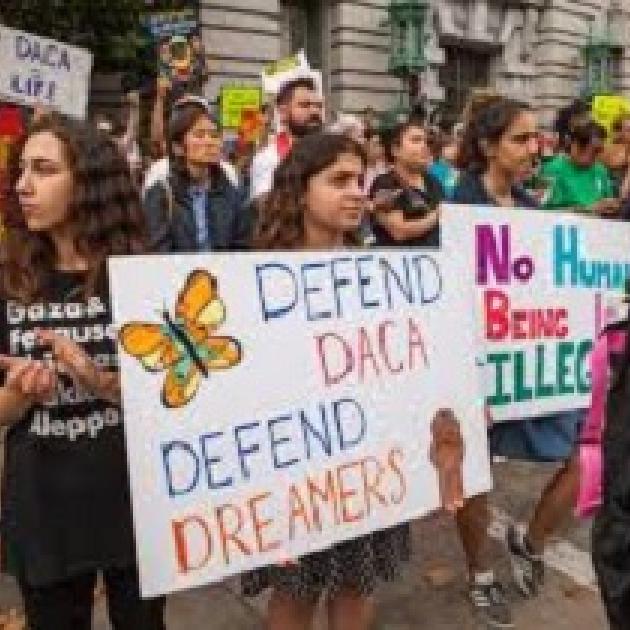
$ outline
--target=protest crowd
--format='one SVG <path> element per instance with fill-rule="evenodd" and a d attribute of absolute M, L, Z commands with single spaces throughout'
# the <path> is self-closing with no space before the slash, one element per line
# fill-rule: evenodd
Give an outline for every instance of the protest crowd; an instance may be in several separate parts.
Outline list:
<path fill-rule="evenodd" d="M 608 131 L 593 117 L 591 103 L 580 99 L 558 112 L 554 128 L 543 129 L 530 105 L 485 88 L 472 92 L 461 120 L 448 129 L 434 125 L 421 105 L 386 122 L 369 108 L 361 115 L 328 112 L 316 75 L 305 72 L 281 81 L 260 110 L 248 112 L 236 140 L 223 135 L 214 105 L 193 91 L 183 93 L 164 77 L 156 79 L 148 139 L 140 137 L 138 94 L 130 94 L 124 122 L 103 114 L 78 123 L 45 107 L 31 108 L 13 153 L 3 196 L 0 278 L 0 423 L 6 430 L 1 509 L 3 569 L 17 579 L 23 603 L 23 627 L 33 630 L 90 629 L 97 578 L 104 581 L 109 619 L 115 630 L 159 630 L 165 628 L 166 597 L 141 597 L 123 426 L 121 387 L 106 262 L 112 257 L 150 254 L 173 255 L 211 253 L 405 250 L 432 251 L 440 246 L 443 207 L 452 204 L 463 214 L 472 206 L 548 215 L 557 213 L 622 225 L 630 219 L 630 112 L 619 116 Z M 592 555 L 602 599 L 613 630 L 630 629 L 630 344 L 625 341 L 629 323 L 625 317 L 602 329 L 591 358 L 592 406 L 497 422 L 490 404 L 484 408 L 490 457 L 558 463 L 525 527 L 509 525 L 505 541 L 515 585 L 523 599 L 540 597 L 545 588 L 544 546 L 575 513 L 592 518 Z M 239 577 L 246 597 L 269 591 L 266 625 L 270 630 L 310 629 L 317 605 L 324 596 L 330 630 L 370 630 L 375 614 L 374 596 L 383 582 L 399 580 L 413 552 L 408 521 L 325 548 L 247 571 Z M 513 607 L 488 553 L 489 493 L 466 497 L 461 482 L 462 443 L 447 399 L 433 422 L 432 460 L 438 471 L 441 505 L 454 519 L 467 563 L 469 604 L 488 628 L 514 628 Z M 239 348 L 227 342 L 215 348 L 211 360 L 223 369 L 240 361 Z M 175 382 L 165 393 L 167 406 L 181 406 L 188 393 Z M 594 449 L 603 460 L 602 471 L 585 466 L 584 448 Z M 146 349 L 143 356 L 156 367 L 168 365 L 167 349 L 158 356 Z M 388 470 L 395 479 L 398 466 L 393 452 Z M 595 483 L 594 497 L 583 498 L 587 484 Z M 195 340 L 182 335 L 177 343 L 188 348 Z M 60 330 L 84 330 L 83 339 Z M 432 627 L 429 619 L 418 621 L 417 628 Z"/>

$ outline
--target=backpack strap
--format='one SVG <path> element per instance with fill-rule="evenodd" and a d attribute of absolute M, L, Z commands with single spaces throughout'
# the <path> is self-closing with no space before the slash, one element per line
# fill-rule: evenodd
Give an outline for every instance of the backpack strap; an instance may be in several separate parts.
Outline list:
<path fill-rule="evenodd" d="M 167 216 L 169 224 L 173 221 L 175 205 L 173 190 L 169 179 L 168 178 L 163 182 L 167 203 Z"/>

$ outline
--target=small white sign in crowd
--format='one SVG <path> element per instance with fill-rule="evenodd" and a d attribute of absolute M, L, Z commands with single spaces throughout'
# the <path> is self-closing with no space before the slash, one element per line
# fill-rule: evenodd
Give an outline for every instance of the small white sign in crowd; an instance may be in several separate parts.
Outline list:
<path fill-rule="evenodd" d="M 92 63 L 92 55 L 88 51 L 53 40 L 0 25 L 0 100 L 30 106 L 43 106 L 77 119 L 84 119 L 86 115 Z"/>

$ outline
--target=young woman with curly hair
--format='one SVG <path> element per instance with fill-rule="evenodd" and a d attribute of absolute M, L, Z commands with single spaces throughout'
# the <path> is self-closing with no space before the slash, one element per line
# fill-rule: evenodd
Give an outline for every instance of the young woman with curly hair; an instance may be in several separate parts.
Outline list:
<path fill-rule="evenodd" d="M 357 235 L 366 203 L 362 185 L 366 162 L 363 150 L 356 142 L 341 135 L 318 132 L 299 141 L 275 172 L 273 188 L 262 204 L 254 235 L 254 248 L 261 250 L 325 250 L 338 249 L 358 243 Z M 410 556 L 410 539 L 409 526 L 404 524 L 338 544 L 330 549 L 305 556 L 283 566 L 267 567 L 245 575 L 243 579 L 244 592 L 254 596 L 268 587 L 273 588 L 268 610 L 268 627 L 272 630 L 304 630 L 312 627 L 313 615 L 318 601 L 325 592 L 330 630 L 365 630 L 371 626 L 374 612 L 373 595 L 379 581 L 397 579 L 402 565 Z"/>
<path fill-rule="evenodd" d="M 0 367 L 3 379 L 0 389 L 0 424 L 7 426 L 2 501 L 3 566 L 17 578 L 23 597 L 29 630 L 90 629 L 97 573 L 103 574 L 111 623 L 116 630 L 163 630 L 163 600 L 141 600 L 139 593 L 120 402 L 120 390 L 106 272 L 107 257 L 143 252 L 145 240 L 142 211 L 127 166 L 113 142 L 95 130 L 52 118 L 42 120 L 30 131 L 19 153 L 19 166 L 13 175 L 10 200 L 5 213 L 6 234 L 0 246 Z"/>

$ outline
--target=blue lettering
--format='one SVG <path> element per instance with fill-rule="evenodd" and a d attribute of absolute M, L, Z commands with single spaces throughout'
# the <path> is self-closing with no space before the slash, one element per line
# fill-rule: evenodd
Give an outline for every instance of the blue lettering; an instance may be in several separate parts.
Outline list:
<path fill-rule="evenodd" d="M 370 255 L 365 256 L 359 256 L 355 259 L 361 304 L 362 308 L 367 309 L 376 308 L 380 306 L 380 303 L 378 299 L 370 301 L 366 297 L 365 292 L 365 288 L 371 285 L 374 277 L 363 273 L 362 263 L 374 263 L 374 256 Z"/>
<path fill-rule="evenodd" d="M 242 472 L 243 478 L 247 480 L 250 478 L 251 472 L 246 462 L 246 456 L 247 456 L 260 452 L 260 447 L 259 443 L 255 443 L 245 448 L 243 447 L 240 435 L 242 431 L 246 431 L 260 427 L 260 422 L 254 422 L 235 427 L 234 432 L 237 449 L 237 452 Z"/>
<path fill-rule="evenodd" d="M 35 98 L 40 98 L 44 86 L 44 82 L 40 75 L 33 77 L 32 94 Z"/>
<path fill-rule="evenodd" d="M 301 266 L 304 298 L 306 307 L 306 313 L 308 321 L 317 321 L 323 319 L 328 319 L 332 317 L 332 313 L 329 311 L 324 311 L 313 313 L 311 301 L 309 296 L 323 292 L 321 286 L 309 286 L 307 279 L 308 272 L 315 270 L 321 270 L 326 268 L 326 263 L 322 262 L 315 262 L 313 263 L 306 263 Z"/>
<path fill-rule="evenodd" d="M 574 287 L 618 289 L 623 288 L 626 278 L 630 277 L 630 264 L 626 262 L 606 260 L 590 260 L 583 257 L 580 247 L 580 242 L 578 229 L 575 225 L 568 228 L 564 226 L 555 226 L 553 234 L 553 258 L 554 280 L 555 285 L 559 287 L 569 286 Z"/>
<path fill-rule="evenodd" d="M 30 40 L 26 37 L 22 35 L 17 35 L 15 41 L 15 52 L 17 59 L 22 61 L 27 60 L 34 64 L 37 63 L 56 70 L 60 69 L 71 70 L 70 59 L 70 55 L 68 49 L 59 47 L 55 44 L 45 44 L 36 39 Z"/>
<path fill-rule="evenodd" d="M 13 75 L 12 74 L 10 83 L 12 92 L 15 94 L 22 94 L 19 75 Z"/>
<path fill-rule="evenodd" d="M 70 62 L 68 51 L 67 49 L 62 49 L 58 66 L 60 68 L 65 68 L 67 71 L 71 71 Z"/>
<path fill-rule="evenodd" d="M 49 82 L 48 91 L 46 98 L 50 103 L 54 102 L 56 94 L 56 83 L 53 81 Z"/>
<path fill-rule="evenodd" d="M 278 438 L 277 439 L 274 427 L 278 424 L 293 420 L 291 415 L 285 415 L 273 418 L 268 423 L 268 428 L 270 439 L 271 452 L 273 456 L 274 466 L 277 469 L 281 469 L 290 467 L 299 462 L 300 460 L 296 458 L 284 461 L 279 461 L 277 449 L 278 446 L 292 442 L 291 437 L 285 436 Z"/>
<path fill-rule="evenodd" d="M 221 463 L 222 459 L 221 457 L 208 457 L 207 444 L 208 442 L 217 438 L 223 437 L 223 432 L 213 432 L 200 436 L 201 450 L 205 465 L 208 487 L 213 490 L 231 486 L 233 483 L 233 478 L 230 476 L 220 481 L 215 481 L 213 474 L 213 465 Z"/>
<path fill-rule="evenodd" d="M 198 458 L 193 449 L 188 443 L 180 441 L 174 441 L 167 444 L 162 444 L 162 456 L 167 480 L 169 495 L 174 497 L 190 493 L 197 485 L 199 479 L 200 469 L 200 464 Z M 171 464 L 171 456 L 178 451 L 183 456 L 191 458 L 194 463 L 194 473 L 189 483 L 186 487 L 174 488 Z M 183 470 L 182 461 L 181 460 L 175 470 Z"/>
<path fill-rule="evenodd" d="M 340 447 L 342 451 L 357 446 L 366 437 L 366 420 L 364 412 L 359 403 L 352 399 L 341 399 L 332 403 L 332 407 L 338 434 Z M 352 439 L 348 437 L 349 430 L 346 423 L 350 421 L 354 418 L 356 420 L 358 415 L 359 423 L 356 434 Z M 350 406 L 349 414 L 343 415 L 342 410 Z"/>
<path fill-rule="evenodd" d="M 443 285 L 443 281 L 438 263 L 429 255 L 425 254 L 413 257 L 413 264 L 416 270 L 420 292 L 421 305 L 434 303 L 439 300 L 442 294 Z M 426 292 L 427 288 L 433 289 L 431 294 Z"/>
<path fill-rule="evenodd" d="M 565 240 L 565 228 L 562 226 L 556 226 L 553 233 L 554 255 L 554 282 L 556 286 L 563 287 L 567 282 L 565 275 L 565 267 L 567 267 L 570 275 L 569 282 L 571 286 L 576 286 L 578 282 L 578 232 L 575 226 L 569 228 L 568 233 L 569 238 L 567 243 Z"/>
<path fill-rule="evenodd" d="M 21 35 L 17 35 L 15 40 L 16 48 L 16 57 L 20 60 L 24 60 L 30 56 L 30 47 L 29 40 L 25 37 Z"/>
<path fill-rule="evenodd" d="M 344 287 L 351 286 L 352 282 L 347 276 L 341 277 L 337 276 L 337 264 L 350 263 L 354 260 L 348 257 L 332 258 L 331 265 L 331 275 L 335 297 L 337 317 L 342 317 L 341 299 L 339 293 L 339 288 Z"/>
<path fill-rule="evenodd" d="M 307 458 L 310 460 L 312 456 L 311 440 L 309 434 L 316 438 L 319 442 L 325 454 L 330 457 L 332 454 L 332 441 L 327 419 L 326 409 L 324 404 L 320 404 L 319 408 L 321 420 L 321 430 L 319 430 L 312 424 L 304 410 L 300 410 L 300 417 Z"/>
<path fill-rule="evenodd" d="M 404 284 L 401 277 L 391 266 L 388 260 L 384 258 L 380 258 L 380 265 L 384 273 L 384 284 L 387 295 L 389 308 L 390 310 L 393 308 L 394 302 L 390 281 L 390 277 L 393 278 L 405 300 L 410 304 L 414 303 L 413 289 L 411 281 L 411 277 L 408 258 L 403 257 Z"/>
<path fill-rule="evenodd" d="M 268 263 L 261 265 L 256 265 L 256 272 L 257 282 L 259 297 L 263 318 L 266 323 L 268 320 L 282 317 L 294 309 L 297 303 L 298 295 L 297 281 L 290 267 L 280 263 Z M 293 293 L 292 297 L 287 301 L 281 305 L 275 304 L 272 308 L 268 303 L 265 281 L 271 279 L 271 274 L 267 276 L 267 272 L 281 272 L 284 276 L 283 280 L 289 278 L 292 283 Z M 269 286 L 273 286 L 278 287 L 282 283 L 276 275 L 275 281 L 271 281 Z"/>

